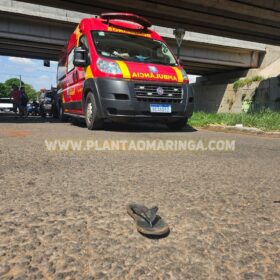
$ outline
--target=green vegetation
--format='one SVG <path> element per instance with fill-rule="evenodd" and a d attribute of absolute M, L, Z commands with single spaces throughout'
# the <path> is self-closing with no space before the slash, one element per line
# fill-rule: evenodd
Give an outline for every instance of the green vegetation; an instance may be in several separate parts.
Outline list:
<path fill-rule="evenodd" d="M 196 127 L 201 127 L 206 126 L 212 124 L 225 125 L 229 125 L 233 126 L 237 124 L 243 124 L 243 126 L 251 127 L 255 127 L 263 130 L 270 131 L 276 130 L 280 131 L 280 112 L 266 111 L 261 112 L 251 113 L 240 113 L 236 114 L 232 113 L 213 113 L 195 112 L 192 117 L 189 121 L 189 125 Z"/>
<path fill-rule="evenodd" d="M 13 84 L 20 86 L 20 80 L 17 78 L 12 78 L 7 80 L 3 83 L 0 83 L 0 97 L 9 97 L 10 95 L 11 89 Z M 37 96 L 38 94 L 34 88 L 30 85 L 22 81 L 21 85 L 25 87 L 25 90 L 29 98 L 29 100 L 37 99 Z"/>
<path fill-rule="evenodd" d="M 264 79 L 262 76 L 253 76 L 253 77 L 242 79 L 240 79 L 234 82 L 233 87 L 233 88 L 236 92 L 238 89 L 248 85 L 252 84 L 252 82 L 261 81 Z"/>

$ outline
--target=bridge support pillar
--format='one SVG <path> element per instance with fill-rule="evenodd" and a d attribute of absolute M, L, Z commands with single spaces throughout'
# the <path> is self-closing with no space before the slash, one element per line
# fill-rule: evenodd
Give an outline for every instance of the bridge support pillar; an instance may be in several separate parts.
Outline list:
<path fill-rule="evenodd" d="M 262 57 L 262 62 L 259 68 L 242 71 L 238 71 L 212 75 L 205 76 L 198 78 L 197 83 L 192 85 L 195 95 L 195 111 L 216 112 L 226 112 L 239 113 L 249 104 L 252 110 L 256 110 L 268 108 L 274 110 L 280 110 L 280 47 L 269 46 L 264 57 Z M 244 79 L 243 83 L 239 82 Z"/>

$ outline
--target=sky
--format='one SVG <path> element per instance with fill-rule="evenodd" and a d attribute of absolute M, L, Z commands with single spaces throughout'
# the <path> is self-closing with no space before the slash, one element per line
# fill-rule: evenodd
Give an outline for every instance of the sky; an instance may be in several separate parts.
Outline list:
<path fill-rule="evenodd" d="M 57 62 L 51 61 L 50 67 L 43 67 L 43 60 L 37 60 L 25 58 L 14 57 L 0 56 L 0 82 L 3 82 L 8 79 L 13 78 L 19 78 L 19 75 L 21 75 L 24 82 L 29 84 L 33 86 L 35 90 L 39 90 L 43 88 L 50 89 L 51 87 L 56 85 L 56 80 Z"/>
<path fill-rule="evenodd" d="M 43 67 L 43 60 L 39 60 L 24 58 L 14 57 L 0 56 L 0 82 L 3 82 L 8 79 L 21 76 L 23 81 L 33 86 L 36 91 L 38 91 L 43 88 L 49 89 L 53 86 L 56 87 L 56 80 L 57 62 L 51 61 L 50 67 Z M 189 75 L 190 83 L 195 82 L 196 76 Z"/>

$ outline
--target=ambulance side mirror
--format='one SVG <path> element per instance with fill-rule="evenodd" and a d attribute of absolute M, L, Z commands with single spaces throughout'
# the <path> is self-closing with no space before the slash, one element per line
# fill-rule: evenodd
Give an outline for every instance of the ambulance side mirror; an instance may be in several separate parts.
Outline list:
<path fill-rule="evenodd" d="M 81 47 L 76 47 L 74 51 L 74 66 L 79 67 L 85 67 L 89 65 L 89 60 L 88 51 L 84 49 Z"/>

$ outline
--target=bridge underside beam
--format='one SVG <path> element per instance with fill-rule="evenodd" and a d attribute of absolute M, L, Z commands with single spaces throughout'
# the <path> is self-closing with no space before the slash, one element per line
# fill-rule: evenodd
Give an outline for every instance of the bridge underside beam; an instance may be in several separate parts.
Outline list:
<path fill-rule="evenodd" d="M 77 23 L 69 22 L 63 22 L 46 18 L 32 17 L 21 14 L 3 13 L 0 12 L 0 55 L 7 55 L 32 58 L 58 60 L 59 54 L 67 42 L 70 35 Z M 228 47 L 196 42 L 184 41 L 182 45 L 181 55 L 182 63 L 190 74 L 204 75 L 205 74 L 217 73 L 239 69 L 246 69 L 258 66 L 259 51 L 244 49 L 240 49 L 232 47 Z M 175 39 L 166 38 L 167 42 L 176 54 L 177 47 Z"/>
<path fill-rule="evenodd" d="M 74 1 L 58 0 L 42 0 L 39 5 L 44 5 L 90 13 L 97 14 L 101 12 L 116 11 L 120 11 L 133 12 L 147 17 L 155 24 L 172 28 L 183 27 L 188 30 L 197 32 L 247 40 L 271 44 L 280 45 L 280 1 L 270 0 L 263 1 L 261 0 L 201 0 L 179 0 L 175 1 L 165 0 L 155 0 L 151 1 L 139 0 L 124 0 L 120 1 L 110 0 L 78 0 Z M 38 4 L 37 0 L 20 0 L 21 1 Z"/>
<path fill-rule="evenodd" d="M 29 58 L 58 60 L 59 54 L 66 43 L 71 33 L 74 29 L 75 25 L 74 23 L 66 23 L 40 18 L 24 16 L 25 15 L 0 13 L 0 54 L 3 55 L 28 57 Z"/>
<path fill-rule="evenodd" d="M 60 52 L 61 52 L 62 46 L 58 45 L 54 45 L 29 41 L 21 41 L 13 39 L 1 39 L 0 42 L 0 55 L 20 57 L 23 57 L 35 59 L 46 59 L 56 61 Z"/>

